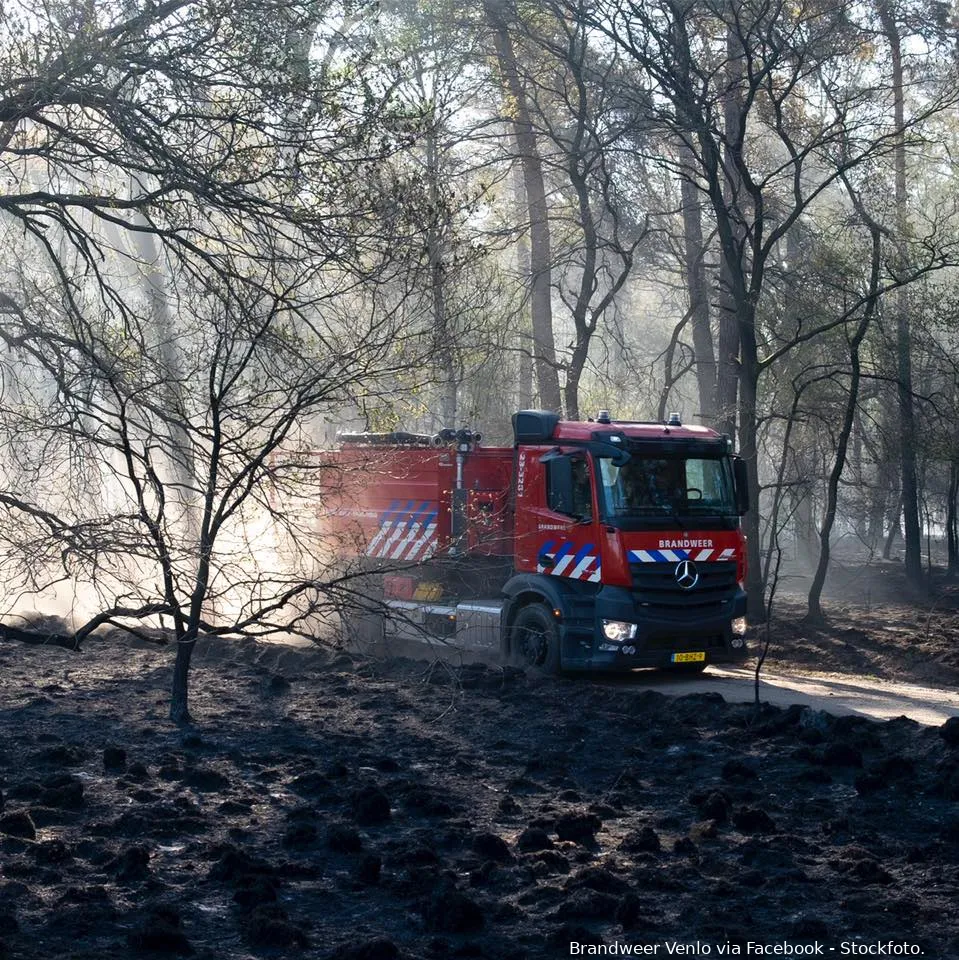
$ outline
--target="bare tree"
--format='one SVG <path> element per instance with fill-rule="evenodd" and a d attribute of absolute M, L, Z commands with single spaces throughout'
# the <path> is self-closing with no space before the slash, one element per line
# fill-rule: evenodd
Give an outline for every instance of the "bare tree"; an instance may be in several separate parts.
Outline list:
<path fill-rule="evenodd" d="M 839 485 L 846 465 L 847 451 L 854 424 L 861 379 L 860 349 L 876 312 L 880 286 L 882 228 L 868 213 L 853 188 L 846 179 L 847 190 L 859 216 L 868 230 L 870 237 L 869 273 L 860 318 L 849 339 L 848 346 L 850 374 L 848 392 L 843 418 L 836 446 L 835 457 L 828 479 L 824 517 L 820 531 L 819 559 L 808 595 L 808 617 L 813 620 L 823 620 L 821 598 L 830 559 L 831 539 L 837 511 Z"/>
<path fill-rule="evenodd" d="M 188 679 L 193 647 L 200 632 L 255 635 L 296 628 L 337 589 L 319 578 L 313 517 L 272 509 L 269 491 L 292 485 L 307 492 L 317 463 L 307 455 L 317 421 L 393 388 L 400 374 L 419 363 L 420 326 L 406 327 L 399 309 L 410 287 L 409 237 L 381 165 L 403 141 L 390 122 L 389 71 L 369 70 L 373 17 L 336 18 L 337 11 L 225 3 L 212 18 L 206 9 L 181 1 L 135 9 L 62 5 L 48 9 L 39 35 L 6 7 L 3 22 L 13 45 L 0 98 L 3 158 L 10 184 L 0 201 L 6 239 L 16 243 L 17 263 L 7 265 L 6 311 L 0 323 L 7 384 L 0 411 L 4 463 L 1 506 L 21 534 L 4 556 L 5 570 L 27 587 L 63 577 L 92 584 L 100 607 L 76 632 L 77 643 L 103 623 L 135 630 L 144 619 L 169 617 L 177 644 L 170 717 L 189 720 Z"/>

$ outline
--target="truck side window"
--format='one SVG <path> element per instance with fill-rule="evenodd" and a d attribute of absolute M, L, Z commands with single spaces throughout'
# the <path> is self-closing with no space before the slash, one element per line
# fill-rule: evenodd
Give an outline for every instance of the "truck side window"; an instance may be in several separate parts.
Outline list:
<path fill-rule="evenodd" d="M 575 458 L 572 463 L 573 473 L 573 514 L 580 519 L 592 517 L 592 502 L 589 472 L 587 461 L 583 458 Z"/>
<path fill-rule="evenodd" d="M 558 457 L 547 464 L 547 504 L 550 509 L 580 519 L 590 518 L 592 514 L 592 499 L 588 463 L 584 457 Z"/>

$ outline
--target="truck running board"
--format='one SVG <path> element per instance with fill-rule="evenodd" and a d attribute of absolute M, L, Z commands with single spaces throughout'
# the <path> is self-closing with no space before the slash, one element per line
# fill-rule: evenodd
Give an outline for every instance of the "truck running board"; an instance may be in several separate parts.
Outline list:
<path fill-rule="evenodd" d="M 390 612 L 385 619 L 384 636 L 427 642 L 436 639 L 458 649 L 498 653 L 500 646 L 500 623 L 503 601 L 496 598 L 475 600 L 453 605 L 388 599 L 384 604 Z"/>

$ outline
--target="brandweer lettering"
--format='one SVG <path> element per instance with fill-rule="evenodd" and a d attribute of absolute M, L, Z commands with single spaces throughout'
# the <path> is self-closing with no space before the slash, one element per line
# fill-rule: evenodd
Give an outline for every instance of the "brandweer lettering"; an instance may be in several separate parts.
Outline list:
<path fill-rule="evenodd" d="M 709 548 L 713 547 L 713 541 L 710 539 L 686 539 L 682 540 L 659 540 L 659 549 L 690 548 Z"/>

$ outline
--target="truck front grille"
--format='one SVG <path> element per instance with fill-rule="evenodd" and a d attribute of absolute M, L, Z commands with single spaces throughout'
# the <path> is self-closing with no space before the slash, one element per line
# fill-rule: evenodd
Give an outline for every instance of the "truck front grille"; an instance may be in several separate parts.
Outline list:
<path fill-rule="evenodd" d="M 736 574 L 737 566 L 736 561 L 724 562 L 703 562 L 695 564 L 699 577 L 698 582 L 690 589 L 682 589 L 675 578 L 676 563 L 634 563 L 630 565 L 634 595 L 639 606 L 657 615 L 683 620 L 718 612 L 735 594 L 737 586 Z"/>
<path fill-rule="evenodd" d="M 724 637 L 720 634 L 702 636 L 697 635 L 670 634 L 666 636 L 651 636 L 644 641 L 642 649 L 646 651 L 664 651 L 679 652 L 688 651 L 723 650 L 727 646 Z"/>

